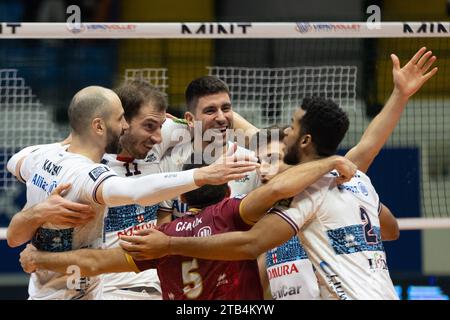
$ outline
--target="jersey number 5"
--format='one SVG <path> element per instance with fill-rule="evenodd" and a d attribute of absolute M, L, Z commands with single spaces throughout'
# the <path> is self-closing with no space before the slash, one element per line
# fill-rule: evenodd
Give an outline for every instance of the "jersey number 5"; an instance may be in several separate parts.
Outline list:
<path fill-rule="evenodd" d="M 374 244 L 378 243 L 378 238 L 376 234 L 374 232 L 373 227 L 368 214 L 363 207 L 360 207 L 360 213 L 361 219 L 363 223 L 363 228 L 365 239 L 368 244 Z"/>
<path fill-rule="evenodd" d="M 183 286 L 184 284 L 183 291 L 184 295 L 189 299 L 194 299 L 198 298 L 201 294 L 203 290 L 202 278 L 200 274 L 197 272 L 198 268 L 198 262 L 196 258 L 191 261 L 186 261 L 182 263 L 182 270 Z"/>

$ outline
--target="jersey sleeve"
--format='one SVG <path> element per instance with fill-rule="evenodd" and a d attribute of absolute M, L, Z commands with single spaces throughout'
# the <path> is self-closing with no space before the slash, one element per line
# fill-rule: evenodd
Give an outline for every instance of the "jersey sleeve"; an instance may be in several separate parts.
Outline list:
<path fill-rule="evenodd" d="M 86 198 L 95 202 L 99 203 L 97 199 L 96 195 L 98 188 L 102 183 L 108 179 L 117 175 L 113 170 L 105 165 L 101 164 L 94 164 L 96 165 L 91 165 L 82 170 L 82 173 L 79 175 L 80 179 L 76 182 L 81 184 Z"/>
<path fill-rule="evenodd" d="M 306 222 L 312 218 L 322 203 L 331 183 L 334 180 L 330 178 L 323 178 L 309 187 L 303 192 L 293 198 L 280 201 L 268 212 L 271 214 L 275 214 L 279 216 L 283 219 L 294 229 L 295 233 L 298 233 L 299 231 Z"/>
<path fill-rule="evenodd" d="M 147 260 L 136 260 L 132 257 L 126 253 L 125 254 L 127 262 L 136 274 L 146 270 L 151 269 L 155 269 L 157 266 L 157 259 Z"/>
<path fill-rule="evenodd" d="M 159 203 L 159 208 L 158 210 L 166 212 L 170 212 L 170 214 L 173 210 L 173 200 L 166 200 Z"/>
<path fill-rule="evenodd" d="M 30 178 L 33 172 L 34 164 L 34 159 L 38 151 L 45 148 L 54 146 L 60 144 L 54 143 L 52 144 L 40 145 L 30 146 L 23 149 L 17 153 L 13 155 L 7 164 L 7 168 L 10 173 L 16 176 L 16 167 L 18 163 L 21 159 L 24 159 L 20 167 L 18 179 L 25 182 Z"/>

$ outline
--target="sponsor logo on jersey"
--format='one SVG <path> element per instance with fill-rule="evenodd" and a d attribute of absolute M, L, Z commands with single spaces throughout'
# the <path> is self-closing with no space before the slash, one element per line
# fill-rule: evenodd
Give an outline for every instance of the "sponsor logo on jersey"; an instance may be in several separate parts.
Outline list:
<path fill-rule="evenodd" d="M 280 277 L 288 275 L 299 272 L 297 267 L 295 263 L 287 263 L 289 264 L 280 265 L 272 267 L 268 269 L 267 268 L 267 272 L 269 280 Z"/>
<path fill-rule="evenodd" d="M 197 236 L 200 237 L 206 237 L 212 235 L 212 231 L 211 227 L 207 226 L 204 227 L 203 227 L 197 232 Z"/>
<path fill-rule="evenodd" d="M 178 222 L 176 225 L 176 230 L 177 232 L 186 231 L 190 231 L 199 225 L 202 224 L 202 218 L 195 217 L 195 220 L 191 222 L 183 221 L 185 222 Z"/>
<path fill-rule="evenodd" d="M 138 231 L 143 230 L 151 229 L 156 227 L 156 221 L 157 220 L 146 223 L 145 223 L 131 227 L 121 231 L 117 232 L 117 237 L 119 238 L 122 236 L 131 236 L 135 235 Z"/>
<path fill-rule="evenodd" d="M 272 298 L 275 300 L 286 298 L 288 296 L 298 295 L 301 293 L 302 287 L 301 285 L 295 286 L 289 286 L 283 285 L 277 290 L 273 292 L 272 293 Z"/>
<path fill-rule="evenodd" d="M 220 287 L 219 286 L 228 284 L 229 282 L 227 278 L 226 272 L 222 274 L 221 273 L 217 279 L 217 282 L 216 287 Z"/>
<path fill-rule="evenodd" d="M 43 177 L 38 174 L 34 174 L 34 175 L 31 181 L 32 184 L 46 192 L 48 194 L 50 194 L 57 186 L 57 185 L 56 181 L 48 182 L 46 181 L 44 177 Z"/>
<path fill-rule="evenodd" d="M 342 284 L 340 280 L 338 275 L 334 272 L 328 263 L 324 261 L 321 261 L 319 265 L 322 270 L 325 274 L 325 275 L 328 285 L 332 291 L 334 291 L 341 300 L 347 300 L 348 298 L 346 293 L 342 286 Z"/>
<path fill-rule="evenodd" d="M 89 175 L 93 181 L 95 181 L 104 173 L 109 171 L 109 169 L 105 166 L 100 166 L 98 167 L 97 167 L 91 171 L 90 170 Z"/>
<path fill-rule="evenodd" d="M 172 205 L 172 209 L 179 213 L 183 214 L 187 212 L 188 210 L 188 206 L 187 204 L 182 202 L 177 199 L 174 199 Z"/>
<path fill-rule="evenodd" d="M 361 182 L 358 182 L 358 188 L 359 190 L 363 195 L 368 196 L 368 194 L 369 194 L 367 189 L 365 185 Z"/>
<path fill-rule="evenodd" d="M 368 259 L 369 265 L 370 270 L 375 271 L 377 271 L 388 270 L 387 263 L 384 255 L 380 253 L 375 253 L 372 258 L 370 258 Z"/>

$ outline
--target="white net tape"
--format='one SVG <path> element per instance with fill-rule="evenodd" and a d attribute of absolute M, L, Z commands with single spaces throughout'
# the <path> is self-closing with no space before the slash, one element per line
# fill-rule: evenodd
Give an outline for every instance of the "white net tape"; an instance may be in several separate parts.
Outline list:
<path fill-rule="evenodd" d="M 18 76 L 18 71 L 14 69 L 0 69 L 0 111 L 2 115 L 0 119 L 0 168 L 2 168 L 0 175 L 0 189 L 9 189 L 14 187 L 16 180 L 6 171 L 6 164 L 10 156 L 20 149 L 26 146 L 54 142 L 62 139 L 64 135 L 53 122 L 49 109 L 43 106 L 33 93 L 30 87 L 26 86 L 25 80 Z"/>
<path fill-rule="evenodd" d="M 304 97 L 319 96 L 332 99 L 345 109 L 355 109 L 356 103 L 357 66 L 337 66 L 317 66 L 282 68 L 255 68 L 233 67 L 221 67 L 217 66 L 207 67 L 209 75 L 216 76 L 228 84 L 232 97 L 234 109 L 245 118 L 259 127 L 264 127 L 276 124 L 286 125 L 290 123 L 291 116 Z"/>

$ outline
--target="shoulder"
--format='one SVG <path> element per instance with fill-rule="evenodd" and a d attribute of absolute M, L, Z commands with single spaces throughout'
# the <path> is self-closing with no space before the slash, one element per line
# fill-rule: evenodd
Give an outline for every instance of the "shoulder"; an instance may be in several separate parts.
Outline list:
<path fill-rule="evenodd" d="M 252 151 L 243 147 L 238 145 L 236 150 L 236 154 L 241 155 L 254 155 L 256 154 Z M 230 144 L 229 142 L 228 147 Z"/>
<path fill-rule="evenodd" d="M 182 128 L 187 128 L 188 126 L 187 120 L 179 118 L 170 119 L 172 118 L 167 118 L 165 122 L 163 124 L 163 128 L 171 129 Z"/>

